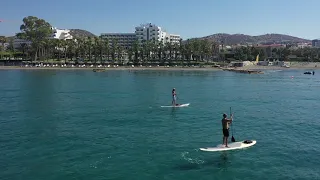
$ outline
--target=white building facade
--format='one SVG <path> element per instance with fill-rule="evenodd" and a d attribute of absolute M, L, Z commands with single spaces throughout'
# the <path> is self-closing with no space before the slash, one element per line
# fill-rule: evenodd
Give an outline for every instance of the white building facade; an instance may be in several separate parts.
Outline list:
<path fill-rule="evenodd" d="M 169 42 L 173 44 L 180 44 L 181 39 L 180 35 L 169 34 L 168 38 L 169 36 Z"/>
<path fill-rule="evenodd" d="M 132 47 L 133 43 L 137 40 L 136 34 L 134 33 L 102 33 L 100 37 L 103 39 L 108 39 L 110 47 L 112 44 L 115 40 L 117 44 L 125 49 Z"/>
<path fill-rule="evenodd" d="M 73 37 L 70 33 L 70 30 L 66 29 L 59 29 L 55 27 L 50 28 L 52 29 L 52 34 L 50 38 L 52 39 L 56 39 L 65 40 L 73 39 Z"/>
<path fill-rule="evenodd" d="M 14 49 L 16 49 L 20 48 L 24 46 L 30 46 L 31 45 L 31 41 L 29 41 L 22 39 L 15 38 L 13 41 L 13 45 Z"/>
<path fill-rule="evenodd" d="M 135 32 L 137 39 L 140 43 L 144 41 L 149 41 L 154 40 L 159 41 L 165 43 L 173 43 L 171 44 L 178 43 L 176 44 L 180 43 L 180 35 L 175 35 L 167 33 L 167 32 L 160 27 L 154 24 L 149 23 L 147 24 L 142 24 L 139 26 L 135 28 Z"/>
<path fill-rule="evenodd" d="M 157 26 L 153 24 L 149 23 L 150 24 L 142 24 L 139 26 L 135 28 L 135 33 L 139 42 L 146 41 L 154 40 L 159 41 L 165 41 L 166 33 L 165 31 L 162 31 L 161 27 Z"/>

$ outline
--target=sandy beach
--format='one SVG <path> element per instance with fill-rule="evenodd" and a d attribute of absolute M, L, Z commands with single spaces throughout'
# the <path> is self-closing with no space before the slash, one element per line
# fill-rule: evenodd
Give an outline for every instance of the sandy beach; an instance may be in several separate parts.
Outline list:
<path fill-rule="evenodd" d="M 198 67 L 178 67 L 180 66 L 172 67 L 158 67 L 160 66 L 152 67 L 133 67 L 129 66 L 115 67 L 102 67 L 98 68 L 92 67 L 35 67 L 13 66 L 0 66 L 0 70 L 12 69 L 33 70 L 91 70 L 91 71 L 95 69 L 114 70 L 168 70 L 173 70 L 194 71 L 218 71 L 223 69 L 223 67 L 221 68 L 214 67 L 210 66 Z M 320 62 L 288 62 L 289 68 L 285 67 L 277 66 L 269 66 L 253 65 L 249 65 L 242 67 L 238 67 L 234 69 L 243 70 L 280 70 L 301 69 L 311 70 L 316 69 L 320 69 Z M 228 67 L 231 68 L 233 67 Z"/>
<path fill-rule="evenodd" d="M 174 71 L 181 71 L 179 70 L 188 71 L 218 71 L 223 69 L 211 67 L 102 67 L 98 68 L 86 67 L 30 67 L 10 66 L 0 66 L 0 70 L 12 69 L 31 70 L 88 70 L 92 71 L 95 69 L 104 70 L 108 71 L 109 70 L 155 70 Z"/>

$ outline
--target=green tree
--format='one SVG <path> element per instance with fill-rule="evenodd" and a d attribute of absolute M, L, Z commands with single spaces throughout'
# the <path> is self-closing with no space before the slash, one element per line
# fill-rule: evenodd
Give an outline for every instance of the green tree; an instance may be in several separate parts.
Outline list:
<path fill-rule="evenodd" d="M 260 50 L 257 48 L 253 46 L 252 46 L 250 50 L 251 55 L 253 59 L 251 60 L 255 60 L 255 59 L 259 53 L 259 58 L 260 56 Z"/>
<path fill-rule="evenodd" d="M 5 48 L 4 47 L 4 43 L 8 42 L 7 41 L 7 38 L 4 36 L 0 36 L 0 44 L 1 42 L 0 49 L 0 59 L 3 59 L 4 50 Z"/>
<path fill-rule="evenodd" d="M 15 49 L 13 43 L 13 39 L 10 39 L 9 41 L 9 45 L 7 46 L 7 50 L 10 54 L 9 59 L 11 59 L 11 58 L 15 53 Z"/>
<path fill-rule="evenodd" d="M 28 40 L 32 42 L 31 47 L 32 52 L 33 56 L 32 60 L 37 60 L 38 53 L 42 42 L 49 37 L 52 32 L 50 24 L 44 20 L 33 16 L 28 16 L 23 19 L 23 23 L 20 27 L 21 33 L 17 33 L 17 38 Z"/>
<path fill-rule="evenodd" d="M 116 39 L 113 39 L 112 41 L 111 52 L 112 60 L 112 64 L 116 63 L 115 62 L 115 60 L 116 56 L 115 58 L 117 51 L 118 47 L 118 43 Z"/>
<path fill-rule="evenodd" d="M 164 44 L 162 39 L 158 44 L 157 47 L 158 45 L 158 57 L 161 64 L 164 64 L 164 60 L 163 56 L 164 52 Z"/>
<path fill-rule="evenodd" d="M 92 52 L 94 47 L 93 44 L 93 39 L 91 37 L 87 37 L 86 40 L 85 44 L 85 48 L 88 50 L 89 56 L 89 61 L 92 62 Z"/>
<path fill-rule="evenodd" d="M 104 51 L 106 58 L 107 56 L 107 61 L 109 61 L 110 53 L 110 43 L 108 38 L 104 39 Z"/>
<path fill-rule="evenodd" d="M 132 50 L 134 54 L 134 65 L 137 65 L 139 62 L 139 56 L 140 48 L 138 40 L 137 40 L 133 43 Z"/>
<path fill-rule="evenodd" d="M 24 60 L 26 60 L 28 55 L 27 56 L 28 49 L 29 47 L 27 43 L 21 43 L 19 48 L 17 49 L 22 52 L 23 61 Z"/>
<path fill-rule="evenodd" d="M 75 49 L 77 48 L 76 43 L 74 39 L 68 39 L 66 40 L 67 52 L 66 50 L 67 54 L 67 58 L 70 58 L 71 61 L 73 61 L 73 57 L 75 56 L 77 50 Z"/>

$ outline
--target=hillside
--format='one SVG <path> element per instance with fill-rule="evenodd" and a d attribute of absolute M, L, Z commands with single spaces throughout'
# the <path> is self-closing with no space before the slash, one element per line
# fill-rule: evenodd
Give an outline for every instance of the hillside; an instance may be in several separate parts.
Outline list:
<path fill-rule="evenodd" d="M 92 33 L 88 31 L 79 29 L 70 29 L 70 33 L 74 38 L 78 38 L 91 37 L 95 37 L 97 36 Z M 10 39 L 14 39 L 16 37 L 14 36 L 11 36 L 6 38 Z"/>
<path fill-rule="evenodd" d="M 79 29 L 70 29 L 70 33 L 74 38 L 78 38 L 91 37 L 95 37 L 97 36 L 92 33 L 88 31 Z"/>
<path fill-rule="evenodd" d="M 208 36 L 197 38 L 192 38 L 195 39 L 207 39 L 210 41 L 223 42 L 227 45 L 238 44 L 252 43 L 254 44 L 263 43 L 261 44 L 267 43 L 265 44 L 271 43 L 290 42 L 303 42 L 310 43 L 311 41 L 309 40 L 296 37 L 282 34 L 266 34 L 257 36 L 253 36 L 241 34 L 232 34 L 218 33 L 220 34 L 215 34 Z"/>

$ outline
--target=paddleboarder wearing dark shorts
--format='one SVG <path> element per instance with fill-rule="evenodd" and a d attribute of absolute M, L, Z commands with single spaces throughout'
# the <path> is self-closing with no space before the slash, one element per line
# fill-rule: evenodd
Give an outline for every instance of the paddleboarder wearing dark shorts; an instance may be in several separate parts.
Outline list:
<path fill-rule="evenodd" d="M 225 147 L 228 147 L 228 143 L 229 131 L 229 124 L 233 123 L 232 122 L 232 116 L 231 114 L 231 119 L 227 119 L 227 115 L 225 114 L 223 114 L 222 124 L 223 130 L 223 145 L 225 145 Z"/>
<path fill-rule="evenodd" d="M 172 105 L 175 106 L 177 105 L 176 100 L 176 93 L 175 88 L 173 88 L 172 93 Z"/>

